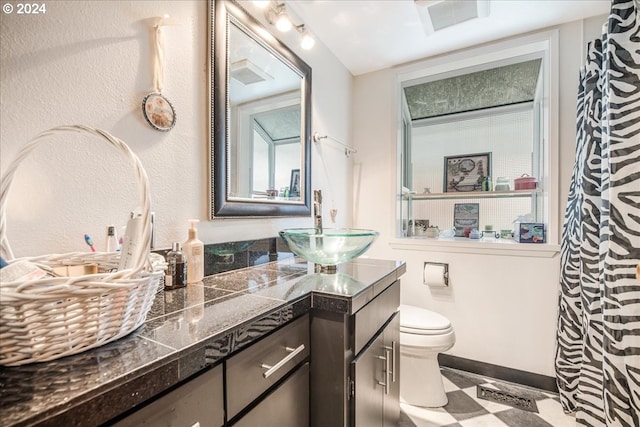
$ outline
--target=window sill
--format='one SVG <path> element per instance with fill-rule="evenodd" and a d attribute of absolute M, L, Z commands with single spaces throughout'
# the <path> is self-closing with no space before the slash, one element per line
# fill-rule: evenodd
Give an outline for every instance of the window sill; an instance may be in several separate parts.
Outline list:
<path fill-rule="evenodd" d="M 398 238 L 390 240 L 390 245 L 393 249 L 422 251 L 490 255 L 525 257 L 552 258 L 556 256 L 560 251 L 560 245 L 552 244 L 538 244 L 518 243 L 510 239 L 483 239 L 473 240 L 466 238 L 440 238 L 411 237 L 407 238 Z"/>

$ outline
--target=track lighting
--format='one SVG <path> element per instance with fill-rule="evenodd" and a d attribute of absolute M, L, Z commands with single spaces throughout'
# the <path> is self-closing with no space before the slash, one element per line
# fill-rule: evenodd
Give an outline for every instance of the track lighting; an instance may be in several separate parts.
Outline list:
<path fill-rule="evenodd" d="M 302 25 L 297 26 L 296 28 L 301 35 L 301 38 L 300 45 L 302 49 L 307 50 L 312 49 L 315 44 L 315 40 L 313 37 L 305 27 L 303 23 Z"/>
<path fill-rule="evenodd" d="M 298 24 L 294 24 L 286 9 L 286 5 L 283 3 L 278 4 L 273 1 L 255 0 L 254 1 L 255 6 L 262 9 L 266 9 L 265 16 L 268 22 L 282 32 L 289 32 L 294 26 L 301 36 L 300 43 L 301 48 L 307 50 L 311 49 L 315 44 L 315 40 L 311 34 L 306 28 L 304 23 Z"/>
<path fill-rule="evenodd" d="M 283 5 L 282 5 L 281 9 L 277 16 L 275 24 L 276 28 L 282 32 L 288 32 L 293 26 L 293 25 Z"/>

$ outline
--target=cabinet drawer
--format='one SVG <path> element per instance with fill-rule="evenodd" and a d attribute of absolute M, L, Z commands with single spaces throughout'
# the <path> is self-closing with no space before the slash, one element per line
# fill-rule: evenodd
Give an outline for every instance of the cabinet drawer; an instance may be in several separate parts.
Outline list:
<path fill-rule="evenodd" d="M 228 359 L 226 363 L 227 387 L 227 419 L 231 419 L 256 398 L 280 379 L 295 366 L 309 356 L 309 317 L 306 315 L 286 326 Z"/>
<path fill-rule="evenodd" d="M 197 426 L 210 426 L 215 427 L 222 426 L 224 422 L 223 395 L 222 366 L 219 366 L 197 377 L 164 396 L 158 399 L 112 426 L 117 427 L 161 427 L 182 426 L 186 427 Z"/>
<path fill-rule="evenodd" d="M 400 281 L 396 281 L 360 310 L 354 314 L 354 331 L 353 335 L 354 339 L 354 355 L 357 355 L 362 349 L 398 308 L 400 304 Z"/>
<path fill-rule="evenodd" d="M 301 367 L 272 393 L 270 394 L 255 407 L 239 420 L 233 427 L 298 427 L 309 426 L 309 364 L 307 363 Z"/>

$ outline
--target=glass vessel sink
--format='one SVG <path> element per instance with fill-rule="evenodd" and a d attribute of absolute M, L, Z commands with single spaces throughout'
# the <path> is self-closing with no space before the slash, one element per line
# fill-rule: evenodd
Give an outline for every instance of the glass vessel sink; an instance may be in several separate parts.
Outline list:
<path fill-rule="evenodd" d="M 322 270 L 327 272 L 338 264 L 344 263 L 356 258 L 366 252 L 373 242 L 379 235 L 378 231 L 359 229 L 324 229 L 322 234 L 315 234 L 315 228 L 283 229 L 279 234 L 285 241 L 292 252 L 306 260 L 326 268 Z"/>

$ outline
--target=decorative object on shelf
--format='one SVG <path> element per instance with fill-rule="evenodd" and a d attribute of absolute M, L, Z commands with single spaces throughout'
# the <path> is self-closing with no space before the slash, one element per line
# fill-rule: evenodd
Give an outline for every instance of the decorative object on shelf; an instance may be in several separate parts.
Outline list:
<path fill-rule="evenodd" d="M 486 176 L 488 177 L 485 177 L 482 183 L 482 191 L 492 191 L 493 189 L 492 180 L 490 176 Z"/>
<path fill-rule="evenodd" d="M 520 243 L 544 243 L 545 239 L 544 224 L 540 223 L 519 223 L 517 229 L 514 233 L 514 239 Z"/>
<path fill-rule="evenodd" d="M 494 187 L 494 191 L 509 191 L 510 189 L 509 178 L 505 177 L 498 177 L 496 181 L 496 183 Z"/>
<path fill-rule="evenodd" d="M 536 177 L 529 176 L 528 174 L 524 174 L 520 177 L 514 179 L 514 184 L 515 190 L 535 190 L 537 187 L 537 181 Z"/>
<path fill-rule="evenodd" d="M 0 365 L 14 366 L 37 362 L 49 361 L 95 348 L 125 336 L 142 325 L 160 287 L 166 264 L 150 254 L 149 249 L 151 237 L 150 200 L 148 177 L 139 159 L 124 142 L 104 131 L 80 125 L 56 127 L 39 134 L 21 149 L 14 161 L 8 165 L 2 178 L 3 185 L 0 194 L 0 251 L 11 265 L 27 262 L 34 265 L 47 274 L 43 277 L 21 280 L 3 280 L 0 287 Z M 141 209 L 141 224 L 130 237 L 138 242 L 131 251 L 131 268 L 117 269 L 123 252 L 76 252 L 32 257 L 14 258 L 6 233 L 6 203 L 11 184 L 20 162 L 47 138 L 54 136 L 68 136 L 68 132 L 101 138 L 125 155 L 135 169 Z M 98 272 L 61 277 L 51 274 L 57 267 L 86 266 L 97 266 Z"/>
<path fill-rule="evenodd" d="M 436 226 L 430 226 L 425 230 L 424 235 L 429 238 L 438 238 L 440 234 L 440 231 L 438 227 Z"/>
<path fill-rule="evenodd" d="M 455 227 L 451 227 L 453 228 L 441 231 L 439 237 L 442 238 L 451 238 L 455 237 L 456 230 Z"/>
<path fill-rule="evenodd" d="M 169 131 L 175 126 L 176 116 L 175 109 L 169 100 L 161 93 L 163 86 L 163 80 L 164 44 L 162 36 L 162 26 L 167 25 L 167 14 L 163 17 L 158 19 L 157 23 L 153 27 L 154 46 L 153 77 L 153 91 L 144 97 L 142 104 L 143 115 L 148 124 L 153 128 L 160 131 Z"/>
<path fill-rule="evenodd" d="M 300 195 L 300 169 L 292 169 L 291 172 L 290 184 L 289 189 L 289 197 L 299 197 Z"/>
<path fill-rule="evenodd" d="M 468 236 L 471 230 L 479 228 L 479 203 L 462 203 L 458 204 L 454 204 L 454 226 L 456 230 L 455 236 L 458 237 Z"/>
<path fill-rule="evenodd" d="M 480 230 L 474 228 L 470 231 L 469 236 L 470 239 L 474 239 L 478 240 L 482 238 L 483 234 L 483 233 L 479 231 Z"/>
<path fill-rule="evenodd" d="M 425 235 L 425 234 L 427 230 L 430 226 L 429 221 L 427 218 L 426 220 L 420 219 L 416 219 L 414 222 L 414 227 L 415 235 Z"/>
<path fill-rule="evenodd" d="M 447 156 L 444 159 L 444 192 L 467 192 L 482 191 L 483 182 L 491 175 L 491 153 L 481 153 L 465 155 Z"/>

